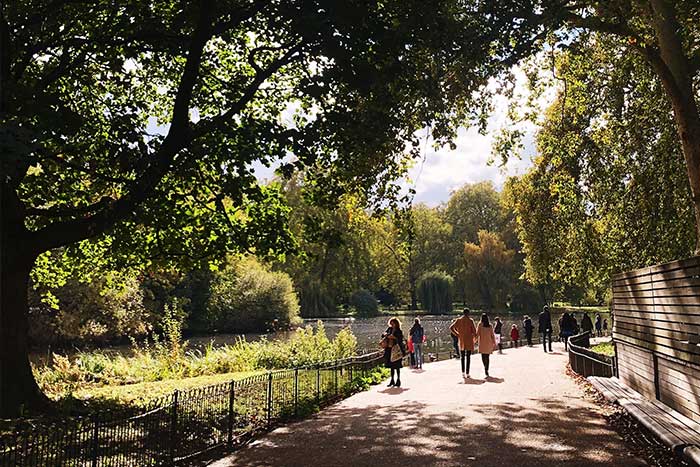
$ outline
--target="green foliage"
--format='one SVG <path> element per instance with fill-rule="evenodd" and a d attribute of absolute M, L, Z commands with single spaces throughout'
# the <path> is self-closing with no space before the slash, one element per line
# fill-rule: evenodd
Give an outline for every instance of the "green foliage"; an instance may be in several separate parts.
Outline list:
<path fill-rule="evenodd" d="M 591 347 L 591 350 L 598 353 L 609 356 L 615 356 L 615 349 L 614 345 L 610 342 L 606 342 L 604 343 L 598 344 Z"/>
<path fill-rule="evenodd" d="M 90 341 L 104 343 L 126 338 L 143 336 L 150 331 L 155 323 L 155 317 L 145 308 L 143 295 L 136 277 L 123 275 L 116 272 L 110 272 L 101 276 L 91 278 L 89 282 L 82 282 L 71 276 L 64 279 L 59 287 L 51 288 L 36 284 L 30 299 L 33 306 L 30 315 L 29 337 L 36 343 L 77 343 Z M 55 300 L 49 304 L 45 303 L 47 294 L 51 295 Z"/>
<path fill-rule="evenodd" d="M 377 300 L 371 292 L 365 289 L 360 289 L 353 293 L 350 299 L 349 303 L 356 311 L 359 316 L 375 316 L 379 314 L 379 309 Z"/>
<path fill-rule="evenodd" d="M 616 272 L 681 258 L 692 254 L 695 244 L 695 224 L 690 189 L 670 104 L 663 92 L 658 78 L 638 54 L 621 52 L 619 40 L 597 34 L 581 34 L 568 51 L 557 54 L 557 73 L 568 82 L 565 96 L 562 91 L 546 113 L 537 141 L 539 155 L 533 168 L 519 180 L 509 182 L 513 206 L 517 214 L 517 227 L 525 254 L 526 276 L 531 282 L 547 289 L 550 297 L 568 298 L 574 302 L 604 303 L 611 275 Z"/>
<path fill-rule="evenodd" d="M 358 375 L 353 378 L 352 385 L 353 388 L 358 391 L 364 391 L 370 388 L 371 385 L 379 384 L 387 379 L 390 375 L 390 371 L 388 368 L 380 367 L 374 368 L 367 376 Z"/>
<path fill-rule="evenodd" d="M 326 288 L 317 281 L 312 280 L 302 284 L 300 294 L 300 302 L 301 312 L 303 317 L 310 318 L 334 316 L 336 313 L 336 305 L 335 301 Z"/>
<path fill-rule="evenodd" d="M 422 309 L 434 314 L 440 314 L 452 312 L 453 307 L 453 279 L 450 275 L 440 271 L 431 271 L 422 275 L 418 284 L 418 295 L 421 303 Z"/>
<path fill-rule="evenodd" d="M 513 284 L 516 280 L 513 264 L 514 251 L 507 249 L 505 243 L 497 234 L 481 229 L 478 233 L 478 244 L 466 242 L 464 246 L 464 257 L 465 271 L 470 284 L 473 288 L 472 293 L 480 297 L 484 306 L 488 309 L 505 308 L 509 290 L 514 289 Z"/>
<path fill-rule="evenodd" d="M 130 355 L 113 354 L 105 351 L 81 352 L 71 358 L 54 354 L 51 365 L 34 368 L 37 380 L 42 388 L 48 393 L 55 396 L 63 396 L 67 393 L 91 388 L 196 377 L 210 375 L 299 367 L 351 357 L 357 352 L 357 340 L 349 329 L 341 330 L 334 339 L 328 339 L 323 325 L 319 321 L 316 332 L 311 326 L 297 330 L 287 341 L 263 341 L 249 342 L 239 339 L 235 344 L 216 347 L 210 344 L 202 351 L 188 349 L 187 342 L 174 342 L 179 329 L 178 319 L 169 317 L 163 327 L 168 334 L 159 337 L 153 342 L 135 345 Z M 173 317 L 175 308 L 168 306 L 168 315 Z"/>
<path fill-rule="evenodd" d="M 264 329 L 284 329 L 300 322 L 298 301 L 290 277 L 284 273 L 271 271 L 252 256 L 237 261 L 217 273 L 212 283 L 208 304 L 208 311 L 211 328 L 221 331 L 236 331 L 240 332 L 257 331 Z"/>

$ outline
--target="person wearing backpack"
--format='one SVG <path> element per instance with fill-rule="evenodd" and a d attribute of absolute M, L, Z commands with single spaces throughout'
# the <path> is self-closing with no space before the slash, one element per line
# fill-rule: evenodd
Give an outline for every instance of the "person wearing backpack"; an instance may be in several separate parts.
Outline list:
<path fill-rule="evenodd" d="M 415 368 L 422 369 L 423 359 L 423 355 L 422 348 L 425 334 L 424 329 L 420 323 L 420 319 L 415 317 L 414 325 L 409 329 L 409 334 L 411 338 L 414 350 L 415 360 Z"/>

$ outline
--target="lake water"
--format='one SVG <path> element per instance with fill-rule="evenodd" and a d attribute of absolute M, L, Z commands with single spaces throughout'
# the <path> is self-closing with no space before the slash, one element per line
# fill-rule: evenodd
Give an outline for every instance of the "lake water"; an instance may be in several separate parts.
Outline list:
<path fill-rule="evenodd" d="M 378 351 L 381 335 L 386 329 L 389 316 L 385 315 L 379 317 L 365 318 L 322 318 L 329 339 L 333 337 L 342 329 L 349 327 L 358 340 L 358 352 L 363 353 Z M 454 319 L 461 315 L 423 315 L 419 316 L 427 337 L 424 353 L 451 352 L 453 343 L 449 332 L 449 326 Z M 293 331 L 286 331 L 272 334 L 223 334 L 189 337 L 187 346 L 191 349 L 203 349 L 211 343 L 215 346 L 234 344 L 238 339 L 244 339 L 248 341 L 254 341 L 264 338 L 271 340 L 287 340 Z M 503 334 L 504 340 L 509 340 L 511 325 L 516 324 L 520 330 L 522 339 L 525 335 L 521 325 L 525 313 L 503 313 L 490 315 L 491 321 L 498 315 L 503 323 Z M 397 316 L 402 323 L 402 328 L 406 337 L 415 317 L 410 315 Z M 132 350 L 130 345 L 119 345 L 104 348 L 103 351 L 116 353 L 127 354 Z M 554 328 L 553 337 L 558 336 L 559 332 L 557 322 L 562 313 L 552 313 L 552 320 Z M 33 353 L 32 359 L 36 364 L 46 359 L 47 351 Z M 609 328 L 608 333 L 612 328 L 612 322 L 609 313 L 601 313 L 602 317 L 608 319 Z M 530 315 L 537 333 L 537 312 Z M 470 316 L 478 323 L 481 314 L 475 312 Z M 305 325 L 315 326 L 318 320 L 306 320 Z M 576 317 L 580 324 L 582 313 L 576 312 Z M 596 314 L 591 311 L 590 316 L 593 321 Z M 70 355 L 75 352 L 66 352 Z"/>

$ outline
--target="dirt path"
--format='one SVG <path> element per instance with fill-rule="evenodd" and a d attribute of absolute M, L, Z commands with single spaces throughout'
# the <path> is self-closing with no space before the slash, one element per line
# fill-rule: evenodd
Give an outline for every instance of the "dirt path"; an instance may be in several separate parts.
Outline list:
<path fill-rule="evenodd" d="M 503 355 L 492 355 L 491 378 L 485 381 L 480 356 L 472 357 L 472 379 L 465 381 L 460 377 L 458 360 L 427 364 L 422 372 L 403 369 L 401 389 L 388 388 L 383 384 L 326 409 L 312 418 L 277 429 L 242 450 L 213 463 L 212 467 L 245 466 L 410 466 L 415 465 L 448 466 L 474 465 L 482 467 L 549 466 L 637 466 L 646 465 L 630 454 L 617 434 L 609 428 L 594 404 L 583 398 L 582 390 L 565 374 L 566 356 L 561 345 L 555 344 L 555 353 L 546 354 L 538 347 L 505 350 Z"/>

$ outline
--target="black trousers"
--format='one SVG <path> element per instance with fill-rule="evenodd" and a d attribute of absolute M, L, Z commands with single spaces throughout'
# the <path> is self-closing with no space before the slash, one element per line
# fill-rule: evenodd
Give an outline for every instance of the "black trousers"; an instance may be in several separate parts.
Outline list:
<path fill-rule="evenodd" d="M 490 355 L 488 354 L 481 354 L 482 360 L 484 367 L 485 373 L 487 373 L 488 375 L 490 360 Z"/>
<path fill-rule="evenodd" d="M 455 356 L 459 356 L 460 354 L 459 343 L 458 336 L 452 335 L 453 345 L 453 346 L 455 350 Z"/>
<path fill-rule="evenodd" d="M 552 332 L 551 330 L 543 332 L 542 335 L 542 341 L 545 353 L 547 350 L 547 338 L 549 341 L 549 351 L 552 351 Z"/>
<path fill-rule="evenodd" d="M 470 361 L 471 351 L 469 350 L 461 350 L 460 353 L 461 367 L 462 373 L 467 373 L 467 375 L 470 371 Z"/>
<path fill-rule="evenodd" d="M 533 345 L 532 340 L 532 333 L 528 333 L 527 335 L 526 333 L 527 344 L 528 346 L 532 346 Z"/>

